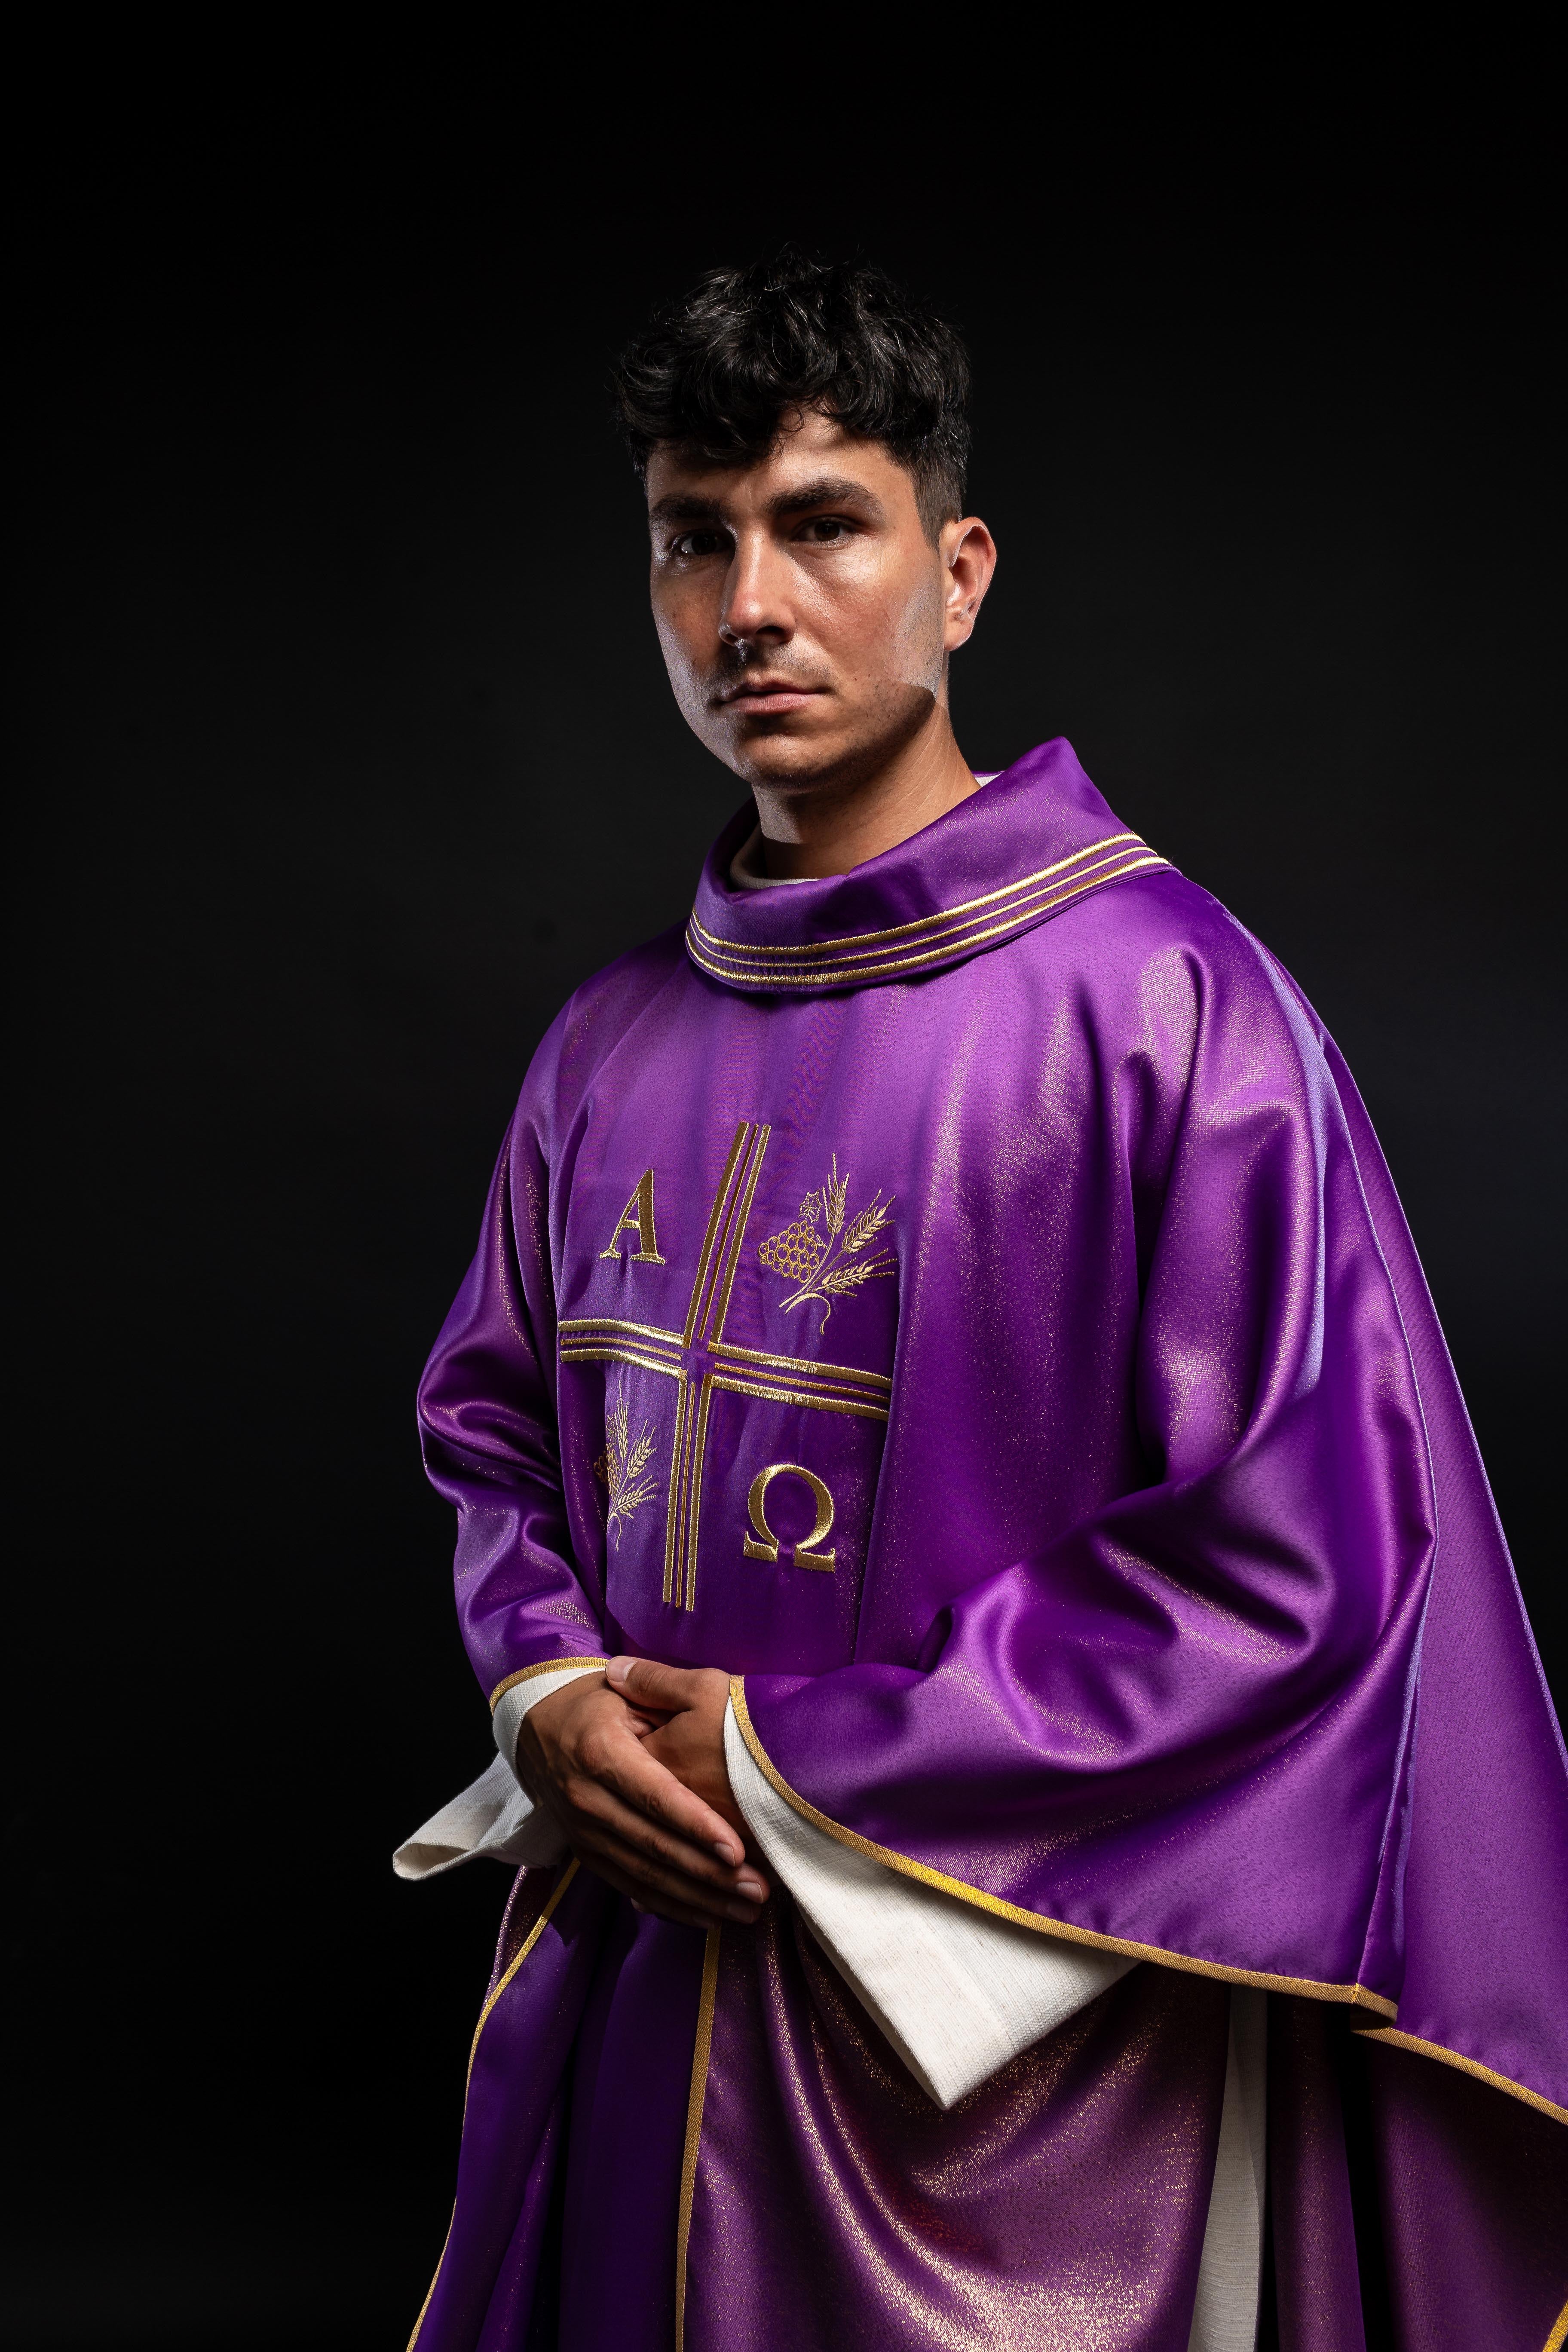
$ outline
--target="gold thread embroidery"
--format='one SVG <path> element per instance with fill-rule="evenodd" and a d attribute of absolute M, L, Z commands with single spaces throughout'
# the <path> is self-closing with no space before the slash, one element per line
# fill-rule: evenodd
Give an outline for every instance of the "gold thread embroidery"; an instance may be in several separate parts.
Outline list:
<path fill-rule="evenodd" d="M 1515 2097 L 1560 2122 L 1568 2124 L 1568 2107 L 1557 2105 L 1533 2090 L 1449 2048 L 1387 2027 L 1357 2027 L 1359 2038 L 1384 2042 L 1447 2064 Z"/>
<path fill-rule="evenodd" d="M 890 1377 L 861 1369 L 754 1350 L 726 1341 L 715 1346 L 714 1353 L 721 1357 L 788 1371 L 804 1372 L 846 1385 L 863 1383 L 871 1388 L 890 1394 L 893 1383 Z"/>
<path fill-rule="evenodd" d="M 679 1349 L 682 1344 L 682 1333 L 615 1318 L 564 1318 L 558 1327 L 563 1339 L 574 1339 L 579 1335 L 625 1334 Z"/>
<path fill-rule="evenodd" d="M 883 950 L 893 940 L 924 940 L 946 929 L 990 919 L 1003 900 L 1047 894 L 1079 878 L 1068 869 L 1083 866 L 1087 859 L 1109 865 L 1142 853 L 1156 857 L 1141 836 L 1124 831 L 1093 843 L 1042 869 L 948 908 L 894 926 L 827 940 L 792 945 L 772 945 L 731 940 L 707 930 L 693 908 L 689 923 L 713 950 L 735 956 L 747 955 L 760 959 L 854 958 Z"/>
<path fill-rule="evenodd" d="M 995 936 L 1003 930 L 1033 919 L 1088 887 L 1166 861 L 1139 845 L 1121 849 L 1074 874 L 1014 896 L 1010 904 L 947 923 L 945 939 L 932 934 L 892 952 L 893 961 L 928 961 L 958 952 L 973 940 Z M 863 947 L 831 940 L 786 949 L 720 940 L 704 929 L 693 913 L 688 923 L 701 934 L 701 945 L 708 953 L 737 968 L 751 967 L 773 978 L 782 977 L 783 968 L 773 972 L 763 960 L 784 956 L 839 962 L 848 969 L 877 969 L 889 952 L 885 947 Z M 795 969 L 808 972 L 814 966 L 805 962 Z"/>
<path fill-rule="evenodd" d="M 710 1374 L 700 1382 L 689 1492 L 684 1607 L 689 1611 L 695 1609 L 701 1491 L 709 1415 L 713 1381 Z"/>
<path fill-rule="evenodd" d="M 628 1409 L 623 1393 L 612 1408 L 607 1421 L 605 1451 L 592 1465 L 608 1493 L 609 1506 L 605 1532 L 607 1541 L 612 1535 L 618 1549 L 621 1530 L 627 1519 L 658 1490 L 658 1479 L 643 1475 L 657 1446 L 657 1439 L 646 1422 L 636 1443 L 629 1443 Z"/>
<path fill-rule="evenodd" d="M 516 1956 L 484 2003 L 472 2039 L 465 2080 L 464 2123 L 473 2067 L 480 2038 L 489 2017 L 534 1948 L 578 1871 L 580 1864 L 574 1857 L 566 1866 Z M 406 2352 L 413 2352 L 438 2282 L 450 2242 L 451 2222 L 433 2277 L 408 2342 Z"/>
<path fill-rule="evenodd" d="M 1358 1983 L 1334 1984 L 1245 1969 L 1089 1930 L 1032 1912 L 865 1838 L 821 1812 L 790 1786 L 774 1767 L 752 1724 L 745 1702 L 742 1675 L 731 1676 L 730 1695 L 739 1727 L 752 1757 L 773 1788 L 799 1814 L 849 1848 L 878 1860 L 903 1874 L 942 1890 L 995 1916 L 1058 1938 L 1230 1982 L 1365 2008 L 1392 2019 L 1397 2005 Z"/>
<path fill-rule="evenodd" d="M 679 1378 L 682 1376 L 679 1364 L 637 1352 L 625 1346 L 607 1345 L 601 1347 L 563 1347 L 561 1356 L 563 1362 L 617 1361 L 631 1364 L 654 1371 Z"/>
<path fill-rule="evenodd" d="M 836 1509 L 828 1488 L 817 1475 L 803 1465 L 784 1463 L 767 1465 L 753 1480 L 748 1496 L 748 1512 L 755 1536 L 744 1538 L 743 1554 L 747 1558 L 778 1563 L 780 1545 L 765 1517 L 765 1497 L 772 1482 L 782 1475 L 802 1479 L 812 1494 L 816 1514 L 814 1528 L 805 1540 L 792 1547 L 795 1565 L 809 1569 L 833 1570 L 836 1567 L 836 1552 L 815 1549 L 832 1529 Z"/>
<path fill-rule="evenodd" d="M 712 1387 L 731 1393 L 868 1419 L 887 1423 L 889 1418 L 888 1409 L 826 1392 L 817 1393 L 714 1374 L 711 1381 Z"/>
<path fill-rule="evenodd" d="M 664 1572 L 662 1598 L 667 1604 L 680 1605 L 677 1571 L 683 1486 L 681 1474 L 684 1464 L 689 1388 L 685 1370 L 679 1372 L 678 1403 L 667 1512 Z"/>
<path fill-rule="evenodd" d="M 1168 862 L 1152 855 L 1131 860 L 1054 887 L 1031 905 L 1019 906 L 985 928 L 969 929 L 926 951 L 909 950 L 882 961 L 805 969 L 799 971 L 772 971 L 757 966 L 747 967 L 736 951 L 706 950 L 688 933 L 688 950 L 700 966 L 718 977 L 754 986 L 783 988 L 847 983 L 917 971 L 1031 925 L 1088 890 L 1147 869 L 1164 867 Z"/>
<path fill-rule="evenodd" d="M 1563 2352 L 1563 2348 L 1568 2341 L 1568 2303 L 1564 2304 L 1542 2352 Z"/>
<path fill-rule="evenodd" d="M 675 2352 L 684 2352 L 688 2254 L 716 1996 L 721 1928 L 714 1926 L 708 1930 L 697 2029 L 695 2035 L 680 2187 L 676 2257 L 676 2302 Z"/>
<path fill-rule="evenodd" d="M 509 1675 L 497 1685 L 489 1696 L 489 1704 L 492 1716 L 501 1697 L 513 1687 L 542 1675 L 568 1669 L 584 1670 L 607 1666 L 609 1659 L 603 1655 L 548 1659 Z"/>
<path fill-rule="evenodd" d="M 757 1186 L 772 1128 L 764 1123 L 756 1129 L 756 1144 L 749 1173 L 728 1243 L 721 1281 L 716 1291 L 716 1310 L 710 1323 L 710 1345 L 721 1342 L 739 1255 Z"/>
<path fill-rule="evenodd" d="M 743 1120 L 737 1127 L 710 1215 L 680 1343 L 684 1352 L 722 1332 L 736 1265 L 771 1129 L 767 1125 Z M 701 1475 L 713 1380 L 706 1371 L 699 1379 L 694 1410 L 691 1371 L 685 1366 L 665 1365 L 679 1381 L 676 1433 L 670 1469 L 662 1595 L 665 1603 L 690 1611 L 695 1602 Z"/>
<path fill-rule="evenodd" d="M 738 968 L 733 955 L 728 966 L 705 951 L 689 926 L 687 950 L 699 968 L 723 981 L 741 986 L 774 989 L 807 989 L 852 984 L 911 973 L 963 951 L 969 951 L 1026 927 L 1085 892 L 1142 871 L 1167 867 L 1169 862 L 1152 854 L 1058 889 L 1037 905 L 1012 915 L 1002 921 L 923 953 L 911 952 L 879 963 L 814 969 L 799 972 Z"/>
<path fill-rule="evenodd" d="M 744 1119 L 737 1126 L 710 1213 L 682 1333 L 612 1316 L 563 1318 L 557 1338 L 563 1363 L 620 1362 L 676 1379 L 678 1392 L 667 1501 L 662 1597 L 667 1606 L 695 1609 L 703 1471 L 712 1395 L 715 1391 L 887 1423 L 892 1381 L 883 1374 L 736 1346 L 722 1337 L 772 1127 Z M 839 1179 L 835 1157 L 827 1182 L 806 1203 L 826 1232 L 791 1306 L 813 1297 L 830 1312 L 832 1298 L 858 1288 L 870 1276 L 896 1270 L 892 1254 L 875 1247 L 889 1221 L 881 1192 L 852 1217 L 847 1217 L 849 1178 Z M 617 1544 L 626 1520 L 654 1489 L 646 1469 L 656 1443 L 644 1424 L 640 1458 L 632 1444 L 625 1399 L 611 1412 L 605 1453 L 593 1466 L 612 1497 L 606 1532 Z M 806 1567 L 830 1567 L 834 1556 L 814 1551 L 831 1524 L 831 1500 L 827 1519 L 795 1554 Z M 761 1250 L 765 1263 L 780 1236 Z"/>
<path fill-rule="evenodd" d="M 721 1211 L 727 1198 L 735 1164 L 749 1142 L 752 1130 L 751 1122 L 743 1121 L 738 1126 L 711 1208 L 688 1312 L 682 1344 L 689 1349 L 695 1338 L 700 1307 L 712 1255 Z"/>
<path fill-rule="evenodd" d="M 898 1261 L 891 1251 L 876 1248 L 889 1223 L 890 1203 L 883 1202 L 880 1192 L 845 1224 L 849 1177 L 838 1178 L 835 1153 L 828 1181 L 801 1201 L 799 1218 L 784 1232 L 770 1236 L 758 1247 L 761 1262 L 796 1287 L 782 1304 L 785 1313 L 810 1300 L 825 1306 L 819 1330 L 825 1330 L 836 1297 L 854 1293 L 869 1279 L 895 1273 Z"/>
<path fill-rule="evenodd" d="M 617 1246 L 621 1234 L 629 1227 L 637 1233 L 638 1245 L 627 1262 L 663 1265 L 666 1261 L 658 1252 L 655 1222 L 654 1192 L 654 1170 L 651 1165 L 644 1171 L 616 1225 L 609 1244 L 599 1255 L 602 1259 L 617 1257 L 620 1254 Z"/>

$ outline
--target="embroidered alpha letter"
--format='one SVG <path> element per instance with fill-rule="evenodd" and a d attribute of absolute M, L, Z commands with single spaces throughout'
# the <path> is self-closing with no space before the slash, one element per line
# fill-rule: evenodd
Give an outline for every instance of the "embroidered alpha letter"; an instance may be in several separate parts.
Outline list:
<path fill-rule="evenodd" d="M 630 1229 L 637 1234 L 638 1246 L 630 1255 L 631 1262 L 664 1264 L 665 1260 L 658 1251 L 654 1205 L 654 1171 L 651 1166 L 645 1171 L 623 1213 L 607 1246 L 599 1254 L 602 1259 L 617 1256 L 621 1234 Z"/>

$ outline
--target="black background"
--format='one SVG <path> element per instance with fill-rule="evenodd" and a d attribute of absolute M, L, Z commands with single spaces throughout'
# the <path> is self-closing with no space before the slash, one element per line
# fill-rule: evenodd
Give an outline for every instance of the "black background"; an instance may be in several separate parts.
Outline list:
<path fill-rule="evenodd" d="M 467 2050 L 507 1881 L 487 1865 L 415 1889 L 392 1878 L 391 1847 L 489 1760 L 489 1726 L 451 1616 L 447 1516 L 421 1483 L 413 1385 L 470 1252 L 490 1163 L 533 1045 L 568 991 L 616 951 L 682 916 L 702 851 L 740 795 L 678 720 L 647 618 L 638 494 L 606 423 L 605 362 L 658 296 L 784 238 L 878 258 L 938 300 L 969 337 L 977 375 L 973 501 L 1000 540 L 1001 572 L 954 684 L 960 742 L 983 768 L 1065 732 L 1121 817 L 1219 895 L 1287 960 L 1348 1053 L 1386 1146 L 1470 1402 L 1550 1672 L 1568 1674 L 1554 1486 L 1562 1108 L 1558 971 L 1559 379 L 1537 184 L 1447 140 L 1371 179 L 1334 143 L 1209 178 L 1039 125 L 955 147 L 763 140 L 653 120 L 542 142 L 537 95 L 433 140 L 417 95 L 377 117 L 345 76 L 310 106 L 167 106 L 130 127 L 62 115 L 29 170 L 24 210 L 22 704 L 36 720 L 17 835 L 13 1406 L 6 1878 L 13 2147 L 0 2336 L 16 2346 L 402 2344 L 447 2226 Z"/>

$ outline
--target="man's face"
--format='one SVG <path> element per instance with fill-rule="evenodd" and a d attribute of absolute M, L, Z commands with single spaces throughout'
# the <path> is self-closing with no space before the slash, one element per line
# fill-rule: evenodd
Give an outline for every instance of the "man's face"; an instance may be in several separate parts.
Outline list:
<path fill-rule="evenodd" d="M 809 411 L 764 462 L 748 468 L 716 467 L 662 444 L 647 464 L 653 611 L 674 692 L 689 725 L 712 751 L 746 782 L 775 790 L 857 782 L 892 757 L 945 700 L 947 654 L 970 635 L 980 595 L 958 550 L 972 527 L 950 522 L 933 547 L 917 512 L 913 478 L 880 445 L 852 437 L 822 414 Z"/>

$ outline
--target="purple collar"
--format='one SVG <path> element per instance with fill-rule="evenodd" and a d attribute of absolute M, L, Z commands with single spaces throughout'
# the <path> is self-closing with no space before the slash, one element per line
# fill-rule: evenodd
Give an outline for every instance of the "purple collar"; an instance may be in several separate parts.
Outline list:
<path fill-rule="evenodd" d="M 756 822 L 749 803 L 720 835 L 706 862 L 685 937 L 688 952 L 700 971 L 738 991 L 788 994 L 865 986 L 933 972 L 1021 935 L 1087 891 L 1167 863 L 1120 824 L 1061 737 L 1031 751 L 984 788 L 903 843 L 847 874 L 775 891 L 748 892 L 731 886 L 731 861 Z"/>

